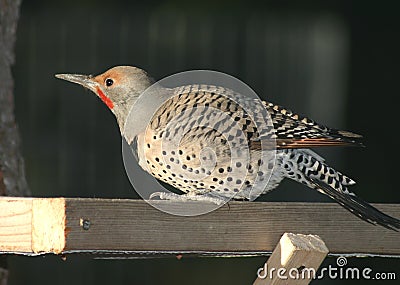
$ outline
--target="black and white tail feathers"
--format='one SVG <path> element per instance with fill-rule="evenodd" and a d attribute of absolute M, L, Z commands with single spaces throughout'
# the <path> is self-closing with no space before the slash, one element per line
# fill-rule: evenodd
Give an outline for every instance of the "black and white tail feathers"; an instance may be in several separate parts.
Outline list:
<path fill-rule="evenodd" d="M 325 183 L 316 179 L 312 178 L 309 180 L 314 184 L 318 191 L 327 195 L 346 209 L 363 220 L 364 220 L 372 224 L 377 224 L 389 229 L 397 231 L 400 229 L 400 220 L 390 216 L 382 212 L 355 195 L 353 193 L 349 194 L 342 192 L 338 191 Z"/>
<path fill-rule="evenodd" d="M 391 229 L 396 231 L 400 230 L 400 220 L 387 215 L 364 201 L 353 193 L 348 191 L 347 187 L 356 183 L 353 180 L 341 173 L 328 166 L 324 161 L 324 159 L 311 150 L 305 149 L 288 149 L 279 151 L 285 154 L 282 160 L 285 176 L 302 183 L 328 196 L 343 207 L 360 218 L 372 224 L 378 224 L 386 228 Z"/>

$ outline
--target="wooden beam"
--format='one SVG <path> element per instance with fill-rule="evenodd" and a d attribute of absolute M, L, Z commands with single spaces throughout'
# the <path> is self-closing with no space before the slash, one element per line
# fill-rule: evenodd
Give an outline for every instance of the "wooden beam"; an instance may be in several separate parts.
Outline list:
<path fill-rule="evenodd" d="M 24 198 L 0 197 L 0 251 L 21 252 L 32 252 L 32 199 Z"/>
<path fill-rule="evenodd" d="M 325 258 L 329 251 L 322 239 L 315 235 L 309 235 L 285 233 L 282 237 L 265 265 L 256 272 L 258 276 L 253 284 L 254 285 L 281 285 L 288 284 L 305 285 L 309 284 L 316 275 L 317 270 Z"/>
<path fill-rule="evenodd" d="M 300 232 L 306 234 L 316 234 L 322 238 L 332 253 L 347 254 L 400 255 L 399 233 L 377 226 L 371 225 L 359 219 L 336 204 L 326 203 L 231 202 L 215 211 L 200 216 L 190 217 L 175 216 L 159 211 L 142 200 L 114 199 L 48 198 L 23 198 L 0 197 L 0 252 L 28 254 L 85 252 L 100 254 L 127 254 L 143 256 L 168 254 L 221 255 L 261 255 L 271 253 L 283 233 L 288 232 Z M 376 207 L 395 217 L 400 217 L 400 204 L 377 204 Z M 160 203 L 170 203 L 179 208 L 179 203 L 167 201 L 156 201 Z M 197 207 L 199 202 L 188 202 Z"/>

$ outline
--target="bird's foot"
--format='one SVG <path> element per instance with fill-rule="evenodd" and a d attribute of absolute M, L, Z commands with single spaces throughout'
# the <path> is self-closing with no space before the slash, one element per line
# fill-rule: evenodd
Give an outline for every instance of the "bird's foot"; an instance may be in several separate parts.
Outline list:
<path fill-rule="evenodd" d="M 181 202 L 192 201 L 197 201 L 208 202 L 213 203 L 217 205 L 221 205 L 229 201 L 229 199 L 212 195 L 210 194 L 203 194 L 199 195 L 193 194 L 183 194 L 181 195 L 173 193 L 167 192 L 154 192 L 149 196 L 149 200 L 151 200 L 157 197 L 161 200 L 165 200 Z"/>

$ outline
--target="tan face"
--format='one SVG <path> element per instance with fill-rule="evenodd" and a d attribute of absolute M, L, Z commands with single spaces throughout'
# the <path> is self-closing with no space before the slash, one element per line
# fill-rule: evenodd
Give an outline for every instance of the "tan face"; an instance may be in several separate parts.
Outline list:
<path fill-rule="evenodd" d="M 96 82 L 99 86 L 101 86 L 106 89 L 112 88 L 116 86 L 120 85 L 123 80 L 124 74 L 123 74 L 114 68 L 92 78 L 92 80 Z"/>
<path fill-rule="evenodd" d="M 116 92 L 114 90 L 119 87 L 121 88 L 123 82 L 127 75 L 120 71 L 114 68 L 92 78 L 90 79 L 96 84 L 96 88 L 91 90 L 96 93 L 102 101 L 106 104 L 108 108 L 112 110 L 114 106 L 116 100 L 115 96 L 111 96 Z"/>

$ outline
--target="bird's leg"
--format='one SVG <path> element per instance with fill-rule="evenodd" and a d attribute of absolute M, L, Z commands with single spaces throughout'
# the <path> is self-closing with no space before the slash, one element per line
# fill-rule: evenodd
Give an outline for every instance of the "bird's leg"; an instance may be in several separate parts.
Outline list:
<path fill-rule="evenodd" d="M 162 200 L 176 201 L 180 202 L 193 201 L 197 201 L 208 202 L 213 203 L 217 205 L 221 205 L 229 201 L 227 200 L 229 199 L 206 193 L 200 194 L 191 192 L 184 194 L 181 195 L 170 192 L 155 192 L 150 195 L 149 200 L 153 199 L 157 197 Z"/>

